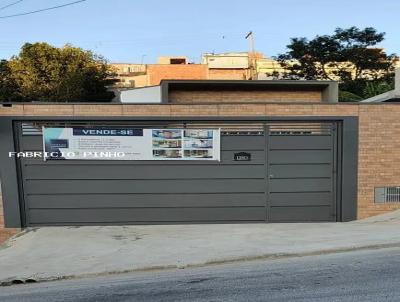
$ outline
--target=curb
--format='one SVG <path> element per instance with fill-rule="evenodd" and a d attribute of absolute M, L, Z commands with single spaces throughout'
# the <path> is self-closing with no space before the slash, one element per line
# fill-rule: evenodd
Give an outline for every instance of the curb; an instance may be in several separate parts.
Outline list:
<path fill-rule="evenodd" d="M 26 277 L 13 277 L 1 280 L 0 281 L 0 286 L 9 286 L 21 284 L 66 280 L 87 278 L 130 273 L 137 272 L 146 272 L 193 268 L 205 267 L 210 266 L 254 261 L 261 260 L 273 260 L 295 258 L 311 256 L 335 254 L 355 251 L 370 250 L 374 250 L 390 248 L 400 247 L 400 242 L 395 243 L 377 244 L 372 245 L 348 247 L 299 253 L 280 253 L 251 256 L 243 256 L 234 258 L 230 258 L 218 260 L 212 260 L 197 264 L 177 265 L 151 266 L 142 268 L 121 270 L 117 271 L 108 271 L 96 273 L 73 275 L 50 276 L 41 278 L 36 278 L 32 276 Z"/>

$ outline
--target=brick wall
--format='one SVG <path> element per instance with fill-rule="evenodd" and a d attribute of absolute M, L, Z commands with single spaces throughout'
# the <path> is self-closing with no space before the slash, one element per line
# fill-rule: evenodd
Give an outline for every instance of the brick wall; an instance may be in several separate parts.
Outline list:
<path fill-rule="evenodd" d="M 209 69 L 208 72 L 208 79 L 212 80 L 213 79 L 235 80 L 245 80 L 249 78 L 250 77 L 250 73 L 248 69 Z"/>
<path fill-rule="evenodd" d="M 123 73 L 123 67 L 133 66 L 130 64 L 113 64 L 119 71 L 118 79 L 126 81 L 133 80 L 135 87 L 141 87 L 159 85 L 160 81 L 169 79 L 180 80 L 178 79 L 187 80 L 204 80 L 208 79 L 213 80 L 213 79 L 226 80 L 245 80 L 249 78 L 250 74 L 248 69 L 209 69 L 208 65 L 202 64 L 156 64 L 140 65 L 147 67 L 142 71 L 146 74 L 137 75 L 130 73 Z"/>
<path fill-rule="evenodd" d="M 385 186 L 400 186 L 400 106 L 393 104 L 382 104 L 378 106 L 360 106 L 359 111 L 360 126 L 359 149 L 359 196 L 358 200 L 359 210 L 359 218 L 367 217 L 387 212 L 391 210 L 400 208 L 399 204 L 374 204 L 374 187 Z"/>
<path fill-rule="evenodd" d="M 279 91 L 280 90 L 246 91 L 234 91 L 230 90 L 224 91 L 215 91 L 211 90 L 209 91 L 201 90 L 197 91 L 193 90 L 188 91 L 180 90 L 171 90 L 169 94 L 169 98 L 172 103 L 212 103 L 219 102 L 217 103 L 248 102 L 265 102 L 269 101 L 288 102 L 322 102 L 322 95 L 321 91 L 289 91 L 285 90 Z"/>
<path fill-rule="evenodd" d="M 152 86 L 155 85 L 159 85 L 161 80 L 169 79 L 180 80 L 202 80 L 207 79 L 208 75 L 208 69 L 207 65 L 195 64 L 186 64 L 184 65 L 147 65 L 148 86 Z"/>
<path fill-rule="evenodd" d="M 289 103 L 285 104 L 279 103 L 256 104 L 251 103 L 243 104 L 225 104 L 191 104 L 136 105 L 132 104 L 98 105 L 86 105 L 82 104 L 76 105 L 16 105 L 12 107 L 0 107 L 0 115 L 73 116 L 82 116 L 86 115 L 95 116 L 177 116 L 299 116 L 359 116 L 359 159 L 358 182 L 358 217 L 362 218 L 390 211 L 396 209 L 400 209 L 400 204 L 374 204 L 374 188 L 378 186 L 400 186 L 400 104 L 343 104 L 309 103 L 304 104 Z"/>

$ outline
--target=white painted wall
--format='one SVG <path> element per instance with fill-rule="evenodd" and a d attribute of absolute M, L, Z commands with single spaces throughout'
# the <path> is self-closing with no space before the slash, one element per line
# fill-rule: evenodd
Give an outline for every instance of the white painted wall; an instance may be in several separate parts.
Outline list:
<path fill-rule="evenodd" d="M 227 69 L 232 68 L 242 68 L 244 69 L 249 68 L 249 59 L 247 53 L 227 53 L 225 54 L 203 54 L 202 59 L 202 64 L 207 64 L 209 68 Z"/>
<path fill-rule="evenodd" d="M 116 102 L 129 103 L 161 103 L 161 86 L 152 86 L 150 87 L 146 87 L 133 89 L 121 90 L 114 90 L 116 97 L 112 100 Z"/>

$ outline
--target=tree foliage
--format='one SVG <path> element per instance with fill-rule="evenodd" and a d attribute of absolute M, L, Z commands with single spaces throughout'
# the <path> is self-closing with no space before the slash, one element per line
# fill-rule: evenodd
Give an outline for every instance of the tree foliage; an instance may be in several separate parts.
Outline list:
<path fill-rule="evenodd" d="M 6 60 L 0 60 L 0 101 L 10 101 L 14 100 L 13 97 L 17 88 L 16 84 L 11 77 L 10 68 L 9 68 Z"/>
<path fill-rule="evenodd" d="M 369 98 L 386 92 L 394 89 L 394 82 L 383 81 L 381 82 L 367 82 L 363 92 L 363 96 L 366 98 Z"/>
<path fill-rule="evenodd" d="M 394 74 L 395 64 L 398 57 L 394 54 L 386 54 L 384 50 L 376 46 L 384 40 L 385 34 L 371 27 L 360 29 L 356 27 L 351 27 L 347 29 L 337 28 L 332 35 L 317 36 L 313 39 L 309 40 L 306 38 L 292 38 L 286 53 L 282 54 L 277 57 L 278 61 L 284 66 L 287 72 L 280 76 L 284 78 L 295 79 L 320 80 L 338 80 L 340 84 L 341 89 L 362 97 L 368 83 L 373 82 L 378 83 L 390 82 Z"/>
<path fill-rule="evenodd" d="M 357 95 L 347 91 L 339 91 L 339 101 L 342 102 L 354 102 L 361 101 L 363 98 Z"/>
<path fill-rule="evenodd" d="M 18 56 L 14 56 L 8 61 L 2 63 L 0 71 L 0 100 L 37 101 L 57 101 L 61 102 L 74 101 L 110 101 L 115 95 L 107 90 L 106 86 L 111 84 L 110 79 L 111 72 L 109 66 L 103 58 L 92 53 L 70 45 L 59 48 L 50 45 L 46 43 L 26 43 L 22 48 Z"/>

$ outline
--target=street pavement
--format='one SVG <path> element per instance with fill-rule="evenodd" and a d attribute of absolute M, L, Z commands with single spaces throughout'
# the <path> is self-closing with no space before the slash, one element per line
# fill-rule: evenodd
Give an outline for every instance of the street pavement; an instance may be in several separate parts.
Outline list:
<path fill-rule="evenodd" d="M 11 240 L 0 248 L 0 285 L 20 281 L 24 282 L 30 279 L 40 281 L 115 273 L 158 269 L 183 268 L 247 260 L 278 258 L 340 252 L 349 250 L 400 246 L 400 211 L 367 220 L 344 223 L 310 223 L 266 224 L 178 225 L 124 226 L 60 227 L 47 227 L 30 230 L 22 235 Z"/>
<path fill-rule="evenodd" d="M 381 249 L 347 252 L 334 254 L 259 261 L 242 262 L 197 268 L 123 274 L 91 278 L 18 285 L 0 288 L 0 302 L 37 302 L 64 301 L 84 302 L 94 301 L 98 302 L 153 301 L 193 302 L 202 301 L 213 302 L 222 301 L 294 301 L 303 302 L 325 301 L 340 302 L 396 301 L 400 301 L 400 248 L 386 248 Z"/>

